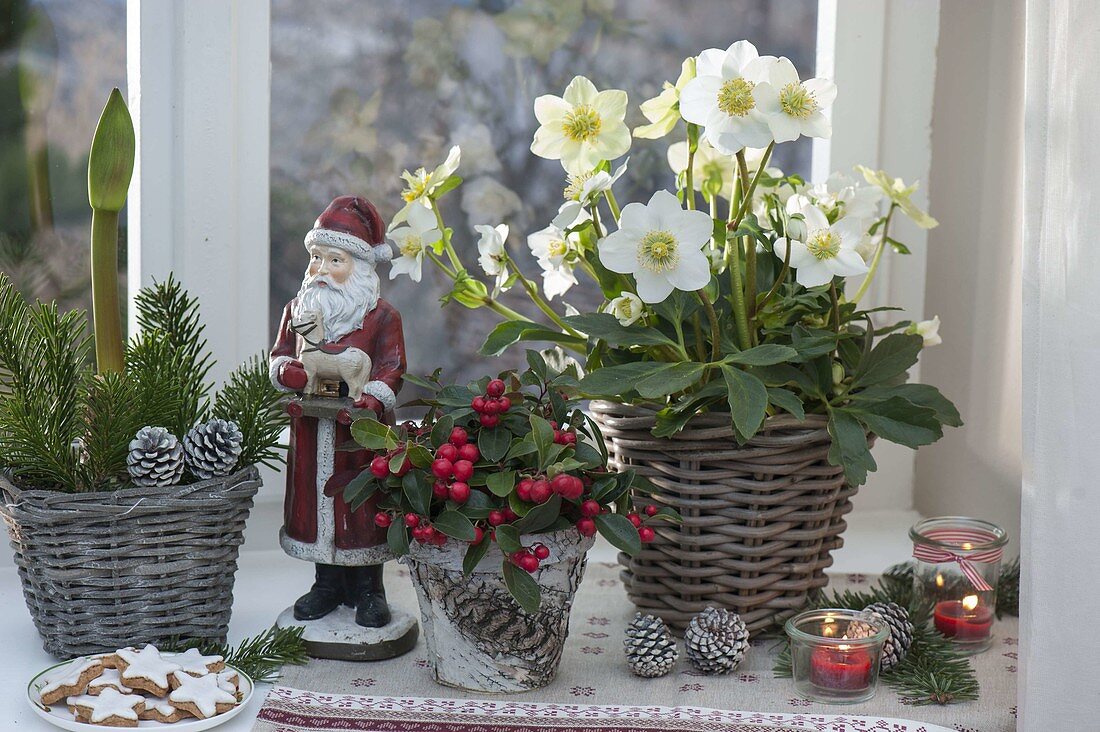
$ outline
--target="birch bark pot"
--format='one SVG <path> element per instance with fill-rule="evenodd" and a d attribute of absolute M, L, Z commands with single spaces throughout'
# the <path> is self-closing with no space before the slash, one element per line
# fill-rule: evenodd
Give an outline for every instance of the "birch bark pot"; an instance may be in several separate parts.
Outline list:
<path fill-rule="evenodd" d="M 547 686 L 555 677 L 567 635 L 572 604 L 586 566 L 586 554 L 595 541 L 571 529 L 536 536 L 551 552 L 533 576 L 541 590 L 541 604 L 536 614 L 526 614 L 510 595 L 502 577 L 503 554 L 494 543 L 470 576 L 463 576 L 462 565 L 468 544 L 451 539 L 441 547 L 414 544 L 401 561 L 408 565 L 419 602 L 428 657 L 436 681 L 443 685 L 479 692 L 516 693 Z"/>

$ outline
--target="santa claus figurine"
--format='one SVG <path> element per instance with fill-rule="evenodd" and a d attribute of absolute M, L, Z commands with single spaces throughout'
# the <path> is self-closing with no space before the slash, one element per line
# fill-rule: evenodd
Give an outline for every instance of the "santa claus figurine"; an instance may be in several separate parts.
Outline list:
<path fill-rule="evenodd" d="M 375 500 L 352 511 L 342 497 L 343 487 L 367 467 L 372 455 L 354 445 L 350 432 L 350 415 L 371 416 L 393 425 L 393 412 L 406 364 L 401 317 L 394 307 L 379 297 L 380 281 L 375 268 L 392 257 L 381 218 L 372 204 L 362 197 L 344 196 L 335 199 L 323 212 L 303 240 L 310 258 L 299 292 L 286 306 L 270 360 L 271 381 L 282 391 L 308 393 L 290 401 L 291 431 L 281 545 L 289 555 L 316 563 L 316 583 L 293 605 L 293 617 L 299 621 L 317 620 L 345 604 L 355 609 L 355 623 L 370 628 L 386 626 L 391 618 L 382 582 L 383 562 L 390 558 L 384 530 L 374 526 Z M 327 383 L 321 366 L 314 366 L 313 356 L 337 364 Z"/>

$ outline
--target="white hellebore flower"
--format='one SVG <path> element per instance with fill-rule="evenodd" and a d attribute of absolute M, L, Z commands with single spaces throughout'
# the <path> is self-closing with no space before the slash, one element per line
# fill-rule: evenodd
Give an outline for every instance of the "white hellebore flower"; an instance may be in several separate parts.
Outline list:
<path fill-rule="evenodd" d="M 836 86 L 832 81 L 821 78 L 814 78 L 801 82 L 793 63 L 785 57 L 760 59 L 764 67 L 753 92 L 757 106 L 763 115 L 770 130 L 771 137 L 778 143 L 795 140 L 801 135 L 828 139 L 831 135 L 831 124 L 824 112 L 835 99 L 837 91 Z"/>
<path fill-rule="evenodd" d="M 627 103 L 627 93 L 621 90 L 598 91 L 591 81 L 582 76 L 576 76 L 567 87 L 563 96 L 545 95 L 535 98 L 534 111 L 540 126 L 535 133 L 531 148 L 534 154 L 547 159 L 560 159 L 565 170 L 575 176 L 591 171 L 602 161 L 616 159 L 627 152 L 631 143 L 630 133 L 624 122 Z"/>
<path fill-rule="evenodd" d="M 542 271 L 544 292 L 549 300 L 565 294 L 577 281 L 573 273 L 574 264 L 569 261 L 569 255 L 577 250 L 577 235 L 571 234 L 567 235 L 563 229 L 552 224 L 546 228 L 528 236 L 527 243 Z"/>
<path fill-rule="evenodd" d="M 912 202 L 911 197 L 918 187 L 919 183 L 915 182 L 910 186 L 906 186 L 901 178 L 892 178 L 883 170 L 874 171 L 858 164 L 855 169 L 860 172 L 868 183 L 877 187 L 912 220 L 921 228 L 926 229 L 934 228 L 939 222 Z"/>
<path fill-rule="evenodd" d="M 658 303 L 666 299 L 674 289 L 693 291 L 705 287 L 711 279 L 710 263 L 702 248 L 712 236 L 713 222 L 706 212 L 683 209 L 675 195 L 666 191 L 656 191 L 647 204 L 631 203 L 622 209 L 619 230 L 609 235 L 598 244 L 598 255 L 602 265 L 615 272 L 635 275 L 637 293 L 644 303 Z"/>
<path fill-rule="evenodd" d="M 697 59 L 696 78 L 686 84 L 680 96 L 680 113 L 687 122 L 704 126 L 704 137 L 720 152 L 730 155 L 745 147 L 764 147 L 773 140 L 764 116 L 759 109 L 754 90 L 765 62 L 769 57 L 760 58 L 756 48 L 749 41 L 737 41 L 725 51 L 710 49 L 703 51 Z"/>
<path fill-rule="evenodd" d="M 861 234 L 859 222 L 853 218 L 843 218 L 830 225 L 824 213 L 804 196 L 796 195 L 790 198 L 787 204 L 787 214 L 802 214 L 805 227 L 805 240 L 801 241 L 784 237 L 776 240 L 774 246 L 774 254 L 781 259 L 785 259 L 790 246 L 790 266 L 795 269 L 797 282 L 807 288 L 828 284 L 836 276 L 848 276 L 866 273 L 869 268 L 856 250 Z"/>
<path fill-rule="evenodd" d="M 603 312 L 614 315 L 622 326 L 630 326 L 639 320 L 644 313 L 644 305 L 639 297 L 632 293 L 626 292 L 613 299 L 604 307 Z"/>
<path fill-rule="evenodd" d="M 646 139 L 657 139 L 665 136 L 672 130 L 680 119 L 679 105 L 682 89 L 696 76 L 696 59 L 690 58 L 683 61 L 680 75 L 674 85 L 666 81 L 659 95 L 641 103 L 640 110 L 651 124 L 641 126 L 634 129 L 633 133 L 635 137 Z"/>
<path fill-rule="evenodd" d="M 922 336 L 923 340 L 923 347 L 929 347 L 941 344 L 942 339 L 938 332 L 940 325 L 940 320 L 937 314 L 933 319 L 918 322 L 910 325 L 906 330 L 906 334 L 916 334 Z"/>
<path fill-rule="evenodd" d="M 704 191 L 704 184 L 711 180 L 711 186 L 720 197 L 728 200 L 731 192 L 734 173 L 737 163 L 732 156 L 722 154 L 704 139 L 700 139 L 692 163 L 693 188 L 698 191 Z M 686 170 L 688 157 L 688 144 L 686 140 L 671 144 L 667 151 L 667 160 L 674 174 L 679 176 Z"/>
<path fill-rule="evenodd" d="M 495 284 L 496 290 L 503 290 L 505 282 L 509 275 L 507 268 L 507 256 L 505 252 L 505 243 L 509 234 L 509 227 L 503 223 L 495 227 L 488 225 L 475 225 L 475 230 L 481 235 L 478 243 L 479 263 L 486 274 L 496 278 Z"/>
<path fill-rule="evenodd" d="M 569 183 L 563 192 L 565 203 L 559 208 L 559 212 L 552 222 L 554 226 L 564 230 L 590 217 L 584 212 L 584 208 L 592 204 L 600 194 L 610 190 L 614 184 L 626 171 L 629 158 L 612 174 L 602 170 L 568 176 Z"/>
<path fill-rule="evenodd" d="M 397 246 L 400 256 L 392 260 L 389 279 L 393 280 L 400 274 L 408 275 L 413 282 L 420 282 L 422 275 L 422 265 L 425 249 L 439 241 L 442 237 L 433 213 L 428 209 L 421 206 L 415 206 L 408 211 L 408 225 L 391 230 L 389 237 Z"/>
<path fill-rule="evenodd" d="M 406 204 L 394 217 L 390 225 L 391 229 L 407 219 L 410 211 L 414 206 L 420 206 L 427 209 L 431 209 L 431 196 L 458 168 L 461 157 L 461 148 L 456 145 L 451 147 L 445 161 L 429 173 L 422 166 L 414 173 L 404 170 L 401 177 L 406 181 L 407 186 L 401 194 Z"/>

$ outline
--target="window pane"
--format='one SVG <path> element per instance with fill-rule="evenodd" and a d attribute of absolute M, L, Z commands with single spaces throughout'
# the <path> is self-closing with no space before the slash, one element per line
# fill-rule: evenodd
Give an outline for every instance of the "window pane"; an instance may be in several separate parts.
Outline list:
<path fill-rule="evenodd" d="M 16 285 L 27 297 L 58 300 L 61 308 L 90 307 L 89 232 L 91 215 L 87 193 L 87 154 L 99 116 L 113 86 L 125 90 L 125 0 L 0 0 L 0 235 L 0 270 L 11 275 Z M 125 274 L 125 214 L 120 235 L 120 278 Z"/>
<path fill-rule="evenodd" d="M 645 123 L 637 105 L 659 92 L 663 81 L 677 78 L 683 58 L 748 37 L 765 54 L 789 56 L 804 77 L 814 69 L 817 0 L 481 0 L 378 2 L 274 0 L 272 13 L 271 256 L 272 332 L 285 305 L 298 291 L 306 261 L 302 240 L 317 214 L 338 194 L 358 194 L 370 198 L 388 222 L 401 205 L 401 170 L 440 164 L 452 143 L 462 145 L 461 190 L 444 198 L 444 212 L 465 265 L 478 276 L 475 225 L 507 223 L 512 230 L 508 244 L 528 275 L 539 281 L 537 265 L 527 252 L 526 235 L 546 227 L 561 203 L 564 178 L 560 163 L 537 158 L 528 151 L 536 124 L 531 103 L 539 94 L 560 94 L 575 74 L 587 75 L 600 88 L 623 88 L 629 93 L 628 125 Z M 447 281 L 425 261 L 423 282 L 417 284 L 404 277 L 388 281 L 388 265 L 382 264 L 383 295 L 403 312 L 411 371 L 423 373 L 442 365 L 450 378 L 473 378 L 487 371 L 484 360 L 473 356 L 495 321 L 492 313 L 451 304 L 440 311 L 438 298 L 448 290 Z M 633 141 L 629 173 L 615 190 L 620 204 L 649 197 L 654 190 L 675 186 L 665 155 L 672 138 Z M 776 163 L 789 172 L 809 173 L 809 140 L 780 147 Z M 581 309 L 599 306 L 599 294 L 574 287 L 565 300 Z M 521 294 L 504 295 L 505 303 L 535 317 L 536 311 Z M 493 364 L 493 369 L 524 362 L 518 347 Z"/>

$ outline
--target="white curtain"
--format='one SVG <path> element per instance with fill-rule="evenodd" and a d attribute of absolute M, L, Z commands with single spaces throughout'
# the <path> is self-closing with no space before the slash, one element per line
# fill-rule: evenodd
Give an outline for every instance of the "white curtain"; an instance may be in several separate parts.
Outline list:
<path fill-rule="evenodd" d="M 1020 730 L 1100 730 L 1096 666 L 1100 651 L 1097 617 L 1100 601 L 1097 567 L 1100 518 L 1100 211 L 1100 89 L 1096 71 L 1100 66 L 1100 3 L 1095 0 L 1027 0 L 1025 120 L 1023 399 L 1024 461 L 1022 552 L 1025 564 L 1021 608 L 1020 684 Z"/>

